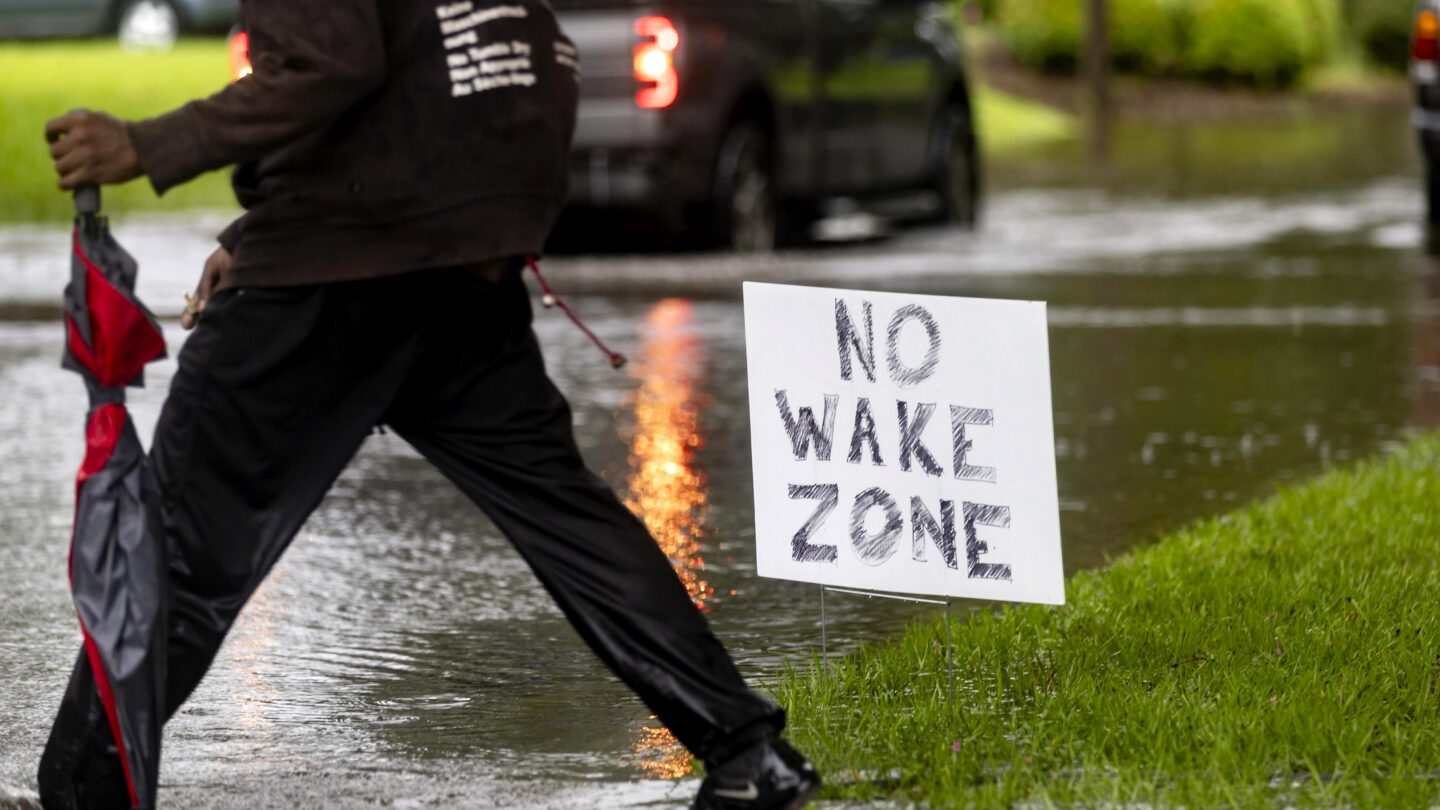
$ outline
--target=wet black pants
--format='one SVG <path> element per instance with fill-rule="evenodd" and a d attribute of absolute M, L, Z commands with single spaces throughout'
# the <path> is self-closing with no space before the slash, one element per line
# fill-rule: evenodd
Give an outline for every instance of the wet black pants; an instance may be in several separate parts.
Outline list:
<path fill-rule="evenodd" d="M 584 464 L 574 442 L 569 405 L 548 377 L 532 330 L 529 298 L 517 273 L 493 284 L 462 270 L 430 270 L 382 279 L 305 287 L 225 290 L 216 296 L 179 356 L 179 367 L 159 420 L 150 457 L 152 511 L 166 541 L 170 572 L 167 715 L 172 715 L 200 682 L 238 613 L 376 424 L 386 424 L 415 447 L 484 510 L 519 551 L 585 641 L 697 757 L 718 757 L 758 730 L 783 726 L 783 711 L 749 690 L 646 528 Z M 64 786 L 111 778 L 81 771 L 119 772 L 78 751 L 83 736 L 97 750 L 109 735 L 85 689 L 89 677 L 82 655 L 41 765 L 42 796 L 63 807 Z M 101 788 L 91 786 L 78 806 L 105 806 Z"/>

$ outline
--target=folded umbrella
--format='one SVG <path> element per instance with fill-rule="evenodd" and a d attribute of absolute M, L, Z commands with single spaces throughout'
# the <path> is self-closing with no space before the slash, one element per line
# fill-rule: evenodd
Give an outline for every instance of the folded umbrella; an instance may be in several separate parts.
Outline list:
<path fill-rule="evenodd" d="M 133 294 L 138 265 L 111 236 L 106 220 L 99 216 L 99 190 L 91 186 L 77 191 L 71 279 L 65 290 L 66 349 L 62 365 L 82 375 L 91 401 L 86 423 L 86 454 L 77 478 L 76 508 L 69 563 L 70 588 L 85 643 L 81 660 L 65 701 L 93 705 L 97 696 L 120 760 L 131 807 L 154 808 L 163 717 L 164 557 L 159 533 L 147 530 L 142 484 L 145 473 L 144 454 L 125 405 L 125 387 L 142 385 L 144 365 L 166 355 L 163 333 L 154 317 Z M 81 740 L 56 741 L 52 733 L 51 747 L 72 750 L 71 763 L 78 761 Z"/>

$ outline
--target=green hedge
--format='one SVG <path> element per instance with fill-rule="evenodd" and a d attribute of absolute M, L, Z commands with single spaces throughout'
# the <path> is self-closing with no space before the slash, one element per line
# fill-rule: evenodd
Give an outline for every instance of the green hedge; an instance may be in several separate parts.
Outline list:
<path fill-rule="evenodd" d="M 1401 70 L 1406 68 L 1409 56 L 1409 41 L 1415 4 L 1402 0 L 1348 0 L 1346 8 L 1354 34 L 1371 60 L 1378 64 Z"/>
<path fill-rule="evenodd" d="M 1191 40 L 1186 50 L 1184 66 L 1186 74 L 1209 79 L 1238 79 L 1262 85 L 1278 86 L 1292 83 L 1307 65 L 1315 38 L 1307 19 L 1304 0 L 1198 0 L 1195 7 Z"/>
<path fill-rule="evenodd" d="M 1305 69 L 1331 58 L 1341 38 L 1342 18 L 1339 0 L 1110 0 L 1112 58 L 1117 69 L 1128 72 L 1181 75 L 1217 80 L 1235 80 L 1264 85 L 1283 85 L 1296 79 Z M 1025 65 L 1045 71 L 1072 71 L 1078 63 L 1084 37 L 1080 0 L 1005 0 L 999 15 L 1001 33 L 1013 53 Z"/>
<path fill-rule="evenodd" d="M 1344 25 L 1341 4 L 1335 0 L 1305 0 L 1300 4 L 1311 24 L 1307 28 L 1308 37 L 1307 62 L 1311 64 L 1319 64 L 1329 60 L 1339 50 L 1344 34 Z"/>
<path fill-rule="evenodd" d="M 1002 0 L 970 0 L 977 4 L 981 9 L 985 20 L 993 20 L 999 12 L 1002 4 Z M 960 0 L 963 4 L 964 0 Z"/>
<path fill-rule="evenodd" d="M 1025 65 L 1045 71 L 1068 71 L 1074 69 L 1080 49 L 1082 35 L 1078 0 L 1008 0 L 1000 10 L 999 17 L 1002 34 L 1013 54 Z"/>
<path fill-rule="evenodd" d="M 1178 17 L 1170 0 L 1110 0 L 1111 24 L 1110 28 L 1112 56 L 1120 69 L 1136 72 L 1161 73 L 1174 69 L 1180 56 Z"/>
<path fill-rule="evenodd" d="M 1006 0 L 999 12 L 1002 34 L 1014 54 L 1025 64 L 1045 71 L 1068 72 L 1076 67 L 1085 34 L 1081 18 L 1081 0 Z M 1168 70 L 1174 66 L 1178 52 L 1174 15 L 1165 0 L 1111 0 L 1111 49 L 1117 65 L 1124 69 L 1153 72 Z"/>

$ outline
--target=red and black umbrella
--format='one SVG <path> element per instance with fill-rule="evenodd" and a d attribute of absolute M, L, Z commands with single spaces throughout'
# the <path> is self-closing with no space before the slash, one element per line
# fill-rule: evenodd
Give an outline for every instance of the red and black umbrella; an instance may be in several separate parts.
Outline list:
<path fill-rule="evenodd" d="M 88 186 L 77 191 L 71 278 L 64 295 L 67 339 L 63 365 L 81 374 L 89 394 L 89 409 L 85 425 L 86 453 L 77 477 L 75 521 L 69 560 L 69 575 L 74 603 L 84 639 L 84 654 L 122 765 L 132 808 L 154 808 L 164 707 L 162 696 L 165 572 L 160 535 L 148 528 L 143 496 L 144 454 L 126 406 L 126 387 L 143 385 L 143 367 L 167 354 L 163 334 L 152 313 L 134 296 L 137 263 L 111 236 L 106 219 L 99 215 L 99 189 Z"/>

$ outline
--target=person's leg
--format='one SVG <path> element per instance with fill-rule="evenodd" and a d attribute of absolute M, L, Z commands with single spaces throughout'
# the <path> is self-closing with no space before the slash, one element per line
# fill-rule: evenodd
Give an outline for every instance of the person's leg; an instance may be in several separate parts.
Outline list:
<path fill-rule="evenodd" d="M 157 427 L 151 454 L 169 560 L 171 584 L 167 716 L 183 703 L 203 675 L 235 617 L 377 423 L 408 370 L 418 347 L 417 308 L 408 298 L 409 277 L 299 288 L 239 290 L 218 314 L 208 307 L 201 329 L 208 325 L 215 345 L 202 345 L 180 368 Z"/>
<path fill-rule="evenodd" d="M 350 285 L 225 291 L 212 300 L 199 327 L 185 344 L 155 432 L 147 469 L 146 498 L 151 530 L 164 534 L 170 575 L 165 715 L 172 715 L 203 677 L 237 614 L 380 417 L 416 352 L 415 313 L 407 320 L 402 298 L 388 314 L 381 303 L 396 297 L 373 294 L 380 281 Z M 94 687 L 82 654 L 41 763 L 41 785 L 47 808 L 124 806 L 125 789 L 108 728 L 95 710 Z"/>
<path fill-rule="evenodd" d="M 728 746 L 743 747 L 743 740 L 776 734 L 785 722 L 780 707 L 750 691 L 646 528 L 584 464 L 574 442 L 569 406 L 548 377 L 530 325 L 530 309 L 525 287 L 513 274 L 494 289 L 477 284 L 468 296 L 455 296 L 451 308 L 431 325 L 426 351 L 385 420 L 477 503 L 514 544 L 579 633 L 609 667 L 643 699 L 684 745 L 701 758 L 714 756 Z"/>

